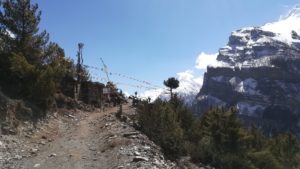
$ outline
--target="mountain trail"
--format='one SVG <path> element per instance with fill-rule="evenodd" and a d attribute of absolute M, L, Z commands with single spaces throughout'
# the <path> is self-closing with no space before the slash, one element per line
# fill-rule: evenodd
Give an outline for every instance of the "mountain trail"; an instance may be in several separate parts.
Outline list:
<path fill-rule="evenodd" d="M 127 121 L 123 122 L 117 119 L 115 115 L 119 108 L 109 108 L 105 111 L 99 109 L 89 112 L 76 110 L 76 113 L 69 114 L 67 113 L 60 117 L 52 118 L 37 131 L 29 137 L 22 138 L 18 137 L 9 141 L 2 138 L 3 142 L 8 144 L 3 152 L 8 152 L 12 151 L 9 158 L 0 158 L 0 165 L 2 160 L 3 168 L 32 169 L 36 168 L 45 169 L 86 169 L 141 168 L 177 168 L 175 163 L 165 159 L 158 146 L 157 146 L 144 135 L 132 127 L 132 122 Z M 135 109 L 128 105 L 123 105 L 123 114 L 135 114 Z M 20 144 L 20 146 L 11 147 L 12 143 Z"/>

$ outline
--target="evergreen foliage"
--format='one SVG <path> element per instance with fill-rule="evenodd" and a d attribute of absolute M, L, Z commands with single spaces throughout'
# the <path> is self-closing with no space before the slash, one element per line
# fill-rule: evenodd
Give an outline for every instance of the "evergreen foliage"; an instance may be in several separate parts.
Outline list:
<path fill-rule="evenodd" d="M 172 158 L 177 157 L 184 153 L 184 139 L 187 134 L 185 131 L 187 131 L 189 127 L 190 122 L 189 120 L 192 115 L 190 111 L 186 108 L 184 108 L 183 103 L 176 95 L 169 102 L 158 99 L 152 104 L 150 104 L 146 101 L 139 105 L 138 110 L 139 114 L 138 118 L 141 129 L 144 132 L 154 141 L 160 145 L 161 145 L 166 154 L 169 154 Z"/>
<path fill-rule="evenodd" d="M 170 94 L 172 99 L 173 95 L 173 89 L 175 89 L 179 87 L 179 82 L 175 77 L 172 77 L 168 78 L 168 79 L 164 81 L 164 85 L 169 88 Z"/>
<path fill-rule="evenodd" d="M 40 108 L 45 109 L 51 108 L 54 103 L 54 94 L 60 89 L 61 80 L 67 76 L 74 78 L 74 63 L 71 61 L 65 58 L 64 50 L 57 44 L 49 41 L 49 34 L 45 31 L 39 31 L 39 24 L 41 20 L 41 12 L 38 8 L 38 4 L 31 4 L 31 0 L 7 0 L 5 1 L 1 1 L 0 12 L 0 70 L 1 74 L 0 79 L 0 84 L 6 94 L 14 98 L 24 99 L 33 103 Z M 87 71 L 83 70 L 84 77 L 88 77 Z"/>
<path fill-rule="evenodd" d="M 144 102 L 138 106 L 139 120 L 140 129 L 145 133 L 154 141 L 161 146 L 166 154 L 174 158 L 185 155 L 191 156 L 192 160 L 196 162 L 200 162 L 207 165 L 211 165 L 217 168 L 228 169 L 283 169 L 287 168 L 292 169 L 300 168 L 300 152 L 299 148 L 300 144 L 296 137 L 290 134 L 284 134 L 280 135 L 275 138 L 267 138 L 254 126 L 248 129 L 243 127 L 237 116 L 237 110 L 233 109 L 222 109 L 218 108 L 209 110 L 199 118 L 194 116 L 176 95 L 169 101 L 163 101 L 159 99 L 150 104 Z"/>

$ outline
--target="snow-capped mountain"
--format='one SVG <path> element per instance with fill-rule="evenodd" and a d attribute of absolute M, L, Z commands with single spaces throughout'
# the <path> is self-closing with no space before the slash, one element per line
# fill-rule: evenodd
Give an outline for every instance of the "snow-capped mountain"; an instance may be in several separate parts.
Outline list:
<path fill-rule="evenodd" d="M 199 92 L 200 87 L 201 89 L 202 83 L 202 77 L 196 78 L 193 76 L 193 72 L 189 70 L 187 71 L 176 74 L 180 77 L 178 79 L 180 83 L 180 86 L 174 91 L 188 104 L 192 104 L 195 99 L 195 98 Z"/>
<path fill-rule="evenodd" d="M 173 91 L 176 93 L 186 102 L 184 103 L 190 104 L 194 101 L 196 96 L 199 92 L 200 89 L 202 85 L 202 77 L 197 77 L 199 78 L 194 77 L 193 72 L 194 71 L 188 70 L 187 71 L 178 73 L 177 74 L 179 82 L 179 87 L 175 90 Z M 154 100 L 157 98 L 165 99 L 169 99 L 170 95 L 168 92 L 167 88 L 165 88 L 163 89 L 149 90 L 145 92 L 141 95 L 142 97 L 146 98 L 150 97 L 153 101 Z"/>
<path fill-rule="evenodd" d="M 217 60 L 227 63 L 230 66 L 246 67 L 261 66 L 272 66 L 270 60 L 280 57 L 285 58 L 297 58 L 299 53 L 300 45 L 300 6 L 296 6 L 287 16 L 282 18 L 278 21 L 272 23 L 268 23 L 262 26 L 258 27 L 251 27 L 240 29 L 236 31 L 232 32 L 227 45 L 219 50 L 219 54 Z"/>
<path fill-rule="evenodd" d="M 300 50 L 300 6 L 296 6 L 287 16 L 283 17 L 278 21 L 255 27 L 242 28 L 232 33 L 226 46 L 219 49 L 217 60 L 222 63 L 222 66 L 214 67 L 208 67 L 204 77 L 203 86 L 197 96 L 198 104 L 195 109 L 201 112 L 205 111 L 212 106 L 236 106 L 241 116 L 246 117 L 243 119 L 253 120 L 261 125 L 265 122 L 274 123 L 278 130 L 286 129 L 300 132 Z"/>

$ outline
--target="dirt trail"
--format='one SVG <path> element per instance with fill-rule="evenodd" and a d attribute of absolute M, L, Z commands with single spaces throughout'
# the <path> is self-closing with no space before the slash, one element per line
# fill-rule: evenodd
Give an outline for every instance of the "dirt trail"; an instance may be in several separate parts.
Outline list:
<path fill-rule="evenodd" d="M 38 147 L 38 151 L 31 152 L 31 156 L 16 160 L 15 164 L 13 168 L 30 169 L 36 168 L 47 169 L 90 169 L 131 168 L 176 168 L 174 163 L 166 160 L 161 153 L 159 148 L 144 135 L 136 131 L 129 123 L 119 121 L 115 116 L 115 112 L 117 112 L 117 108 L 111 108 L 104 111 L 97 110 L 87 113 L 88 112 L 78 113 L 77 115 L 68 117 L 68 119 L 72 119 L 72 123 L 70 120 L 52 120 L 46 129 L 34 135 L 30 141 L 35 144 L 42 142 L 43 144 Z M 123 105 L 123 113 L 132 113 L 136 110 L 127 105 Z M 127 132 L 130 136 L 124 136 Z M 133 132 L 133 136 L 129 134 Z"/>
<path fill-rule="evenodd" d="M 100 139 L 96 139 L 100 136 L 96 136 L 98 128 L 95 128 L 98 126 L 90 125 L 96 120 L 116 110 L 113 109 L 105 112 L 96 111 L 89 114 L 88 117 L 78 122 L 73 126 L 67 129 L 64 125 L 66 124 L 59 124 L 57 131 L 58 136 L 53 142 L 49 143 L 42 147 L 35 157 L 30 158 L 23 161 L 22 168 L 34 168 L 34 166 L 37 168 L 69 169 L 96 168 L 95 163 L 99 162 L 98 157 L 97 159 L 98 154 L 93 150 L 97 150 L 91 146 L 93 146 L 101 144 Z M 39 133 L 42 135 L 44 133 Z"/>

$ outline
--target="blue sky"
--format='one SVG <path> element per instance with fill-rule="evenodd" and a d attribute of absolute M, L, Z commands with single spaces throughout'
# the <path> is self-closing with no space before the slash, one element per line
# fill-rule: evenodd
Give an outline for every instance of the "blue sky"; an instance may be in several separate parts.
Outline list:
<path fill-rule="evenodd" d="M 231 32 L 242 27 L 253 26 L 258 26 L 267 22 L 276 21 L 281 15 L 286 13 L 289 9 L 300 2 L 295 0 L 191 0 L 89 0 L 85 1 L 81 0 L 35 0 L 42 11 L 42 16 L 41 29 L 46 29 L 50 34 L 51 41 L 56 42 L 65 49 L 66 54 L 72 58 L 75 58 L 77 49 L 77 43 L 82 41 L 85 45 L 84 50 L 84 64 L 96 67 L 101 67 L 100 56 L 104 59 L 110 71 L 150 82 L 154 84 L 162 85 L 163 80 L 171 76 L 175 76 L 179 72 L 183 72 L 187 70 L 194 70 L 194 76 L 201 76 L 204 71 L 195 69 L 195 62 L 198 56 L 201 52 L 212 53 L 216 53 L 220 47 L 226 45 L 229 36 Z M 132 80 L 115 76 L 111 76 L 112 81 L 135 85 L 141 84 Z M 120 85 L 119 87 L 130 93 L 137 91 L 140 93 L 146 89 Z M 102 72 L 92 70 L 92 75 L 95 76 L 105 77 Z"/>

